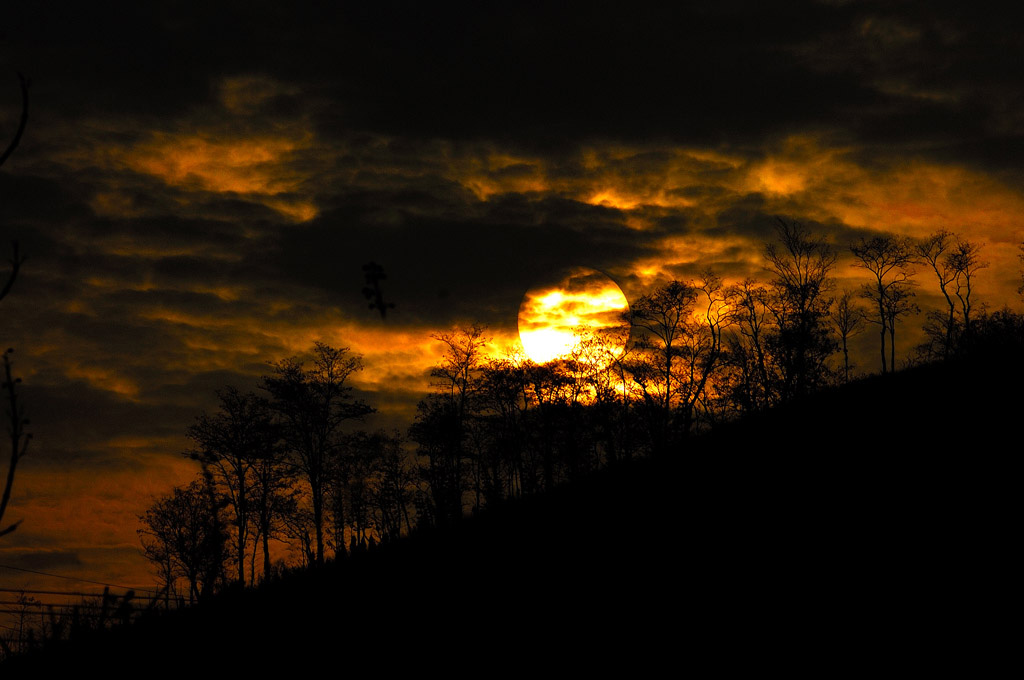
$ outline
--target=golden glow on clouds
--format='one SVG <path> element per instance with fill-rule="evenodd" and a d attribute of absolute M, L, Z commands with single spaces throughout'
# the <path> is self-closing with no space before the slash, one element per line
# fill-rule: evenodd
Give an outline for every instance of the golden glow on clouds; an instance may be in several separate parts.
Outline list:
<path fill-rule="evenodd" d="M 483 202 L 506 192 L 567 199 L 620 210 L 625 226 L 658 235 L 648 256 L 619 264 L 611 273 L 625 285 L 650 286 L 669 278 L 690 278 L 710 264 L 731 282 L 746 275 L 763 279 L 762 234 L 754 235 L 742 221 L 720 230 L 725 213 L 747 200 L 750 212 L 918 236 L 946 227 L 987 245 L 982 254 L 993 266 L 979 275 L 985 298 L 994 308 L 1015 300 L 1016 243 L 1024 236 L 1022 191 L 992 175 L 958 165 L 876 156 L 868 166 L 855 151 L 813 136 L 794 136 L 753 157 L 711 149 L 592 145 L 573 159 L 559 162 L 493 148 L 469 149 L 440 144 L 440 153 L 405 158 L 383 138 L 346 158 L 332 176 L 297 171 L 297 161 L 314 143 L 300 125 L 248 135 L 219 133 L 224 127 L 195 125 L 186 132 L 152 134 L 135 146 L 91 149 L 66 164 L 77 171 L 93 167 L 121 172 L 93 193 L 91 207 L 102 216 L 129 218 L 151 210 L 131 201 L 132 181 L 168 187 L 167 195 L 201 211 L 209 193 L 256 202 L 300 223 L 318 215 L 312 197 L 342 177 L 353 190 L 395 189 L 438 177 Z M 252 377 L 267 370 L 266 362 L 306 353 L 317 339 L 363 354 L 366 370 L 353 376 L 353 385 L 390 401 L 395 413 L 430 389 L 428 373 L 440 356 L 440 345 L 429 336 L 439 328 L 402 326 L 399 315 L 384 324 L 372 313 L 353 319 L 311 290 L 297 286 L 259 294 L 259 306 L 245 304 L 258 295 L 244 283 L 203 280 L 165 280 L 150 274 L 130 280 L 109 272 L 81 274 L 71 298 L 48 303 L 57 313 L 103 318 L 116 295 L 125 291 L 202 293 L 212 297 L 199 308 L 191 301 L 177 306 L 156 294 L 116 307 L 117 320 L 157 329 L 166 342 L 145 352 L 108 347 L 96 337 L 68 332 L 57 319 L 19 347 L 18 364 L 25 378 L 68 377 L 133 402 L 170 397 L 149 395 L 168 385 L 185 385 L 200 374 L 219 371 Z M 14 498 L 16 517 L 30 517 L 33 532 L 51 535 L 68 545 L 136 545 L 134 517 L 148 504 L 147 494 L 166 493 L 172 484 L 189 482 L 194 470 L 178 458 L 183 439 L 123 437 L 91 445 L 136 460 L 146 474 L 122 473 L 100 480 L 62 481 L 26 466 Z M 613 283 L 572 287 L 567 276 L 532 289 L 522 301 L 518 328 L 523 348 L 537 362 L 572 351 L 578 325 L 609 329 L 627 300 Z M 67 241 L 76 252 L 149 261 L 176 255 L 220 260 L 239 259 L 246 243 L 235 250 L 205 243 L 164 243 L 145 235 L 69 235 Z M 273 85 L 242 79 L 224 84 L 220 99 L 225 110 L 242 116 L 286 92 Z M 492 328 L 490 356 L 499 356 L 517 341 L 516 328 Z M 862 272 L 840 267 L 836 272 L 854 286 Z M 933 284 L 921 273 L 922 291 Z"/>
<path fill-rule="evenodd" d="M 752 166 L 744 179 L 731 187 L 743 191 L 762 191 L 768 195 L 768 210 L 828 222 L 840 222 L 848 226 L 921 237 L 940 228 L 952 229 L 972 238 L 1009 242 L 1017 240 L 1021 230 L 1020 215 L 1024 214 L 1024 199 L 1019 190 L 990 175 L 958 165 L 929 162 L 919 159 L 901 160 L 886 164 L 882 158 L 874 168 L 858 163 L 852 149 L 830 147 L 811 137 L 791 137 L 764 160 Z"/>
<path fill-rule="evenodd" d="M 541 158 L 513 157 L 498 153 L 449 158 L 445 173 L 484 200 L 496 194 L 515 192 L 543 192 L 627 212 L 626 219 L 631 228 L 644 228 L 651 209 L 690 210 L 703 227 L 715 226 L 714 214 L 729 207 L 748 193 L 762 194 L 765 212 L 824 222 L 841 222 L 853 227 L 922 236 L 944 226 L 990 240 L 1013 241 L 1021 230 L 1019 216 L 1024 213 L 1024 200 L 1019 190 L 988 174 L 952 164 L 878 157 L 872 167 L 860 163 L 854 147 L 834 145 L 815 135 L 793 135 L 755 159 L 708 149 L 627 147 L 589 148 L 580 152 L 575 170 L 558 172 Z"/>
<path fill-rule="evenodd" d="M 295 189 L 296 179 L 282 174 L 279 165 L 300 147 L 301 140 L 267 136 L 255 138 L 232 139 L 221 136 L 155 133 L 150 140 L 133 148 L 122 160 L 131 169 L 160 178 L 169 185 L 218 192 L 273 195 Z"/>
<path fill-rule="evenodd" d="M 575 268 L 558 277 L 555 282 L 536 287 L 527 292 L 521 304 L 518 323 L 521 342 L 526 354 L 536 363 L 543 363 L 572 354 L 579 346 L 581 328 L 591 332 L 607 329 L 621 329 L 626 325 L 620 317 L 629 308 L 623 293 L 611 279 L 597 271 L 585 268 Z M 616 343 L 611 350 L 619 355 L 624 347 Z"/>
<path fill-rule="evenodd" d="M 139 393 L 139 387 L 135 382 L 122 376 L 119 372 L 99 365 L 68 365 L 65 371 L 65 375 L 73 380 L 80 379 L 85 381 L 98 390 L 112 392 L 124 398 L 135 399 Z"/>
<path fill-rule="evenodd" d="M 257 75 L 243 75 L 224 78 L 220 83 L 220 95 L 222 107 L 235 114 L 246 115 L 257 113 L 261 106 L 276 97 L 294 95 L 298 93 L 298 88 L 290 86 L 269 78 Z"/>
<path fill-rule="evenodd" d="M 180 132 L 151 132 L 146 139 L 130 146 L 109 146 L 97 149 L 80 149 L 70 153 L 61 160 L 71 168 L 88 168 L 97 166 L 106 171 L 122 172 L 126 170 L 157 179 L 181 192 L 168 195 L 179 201 L 194 201 L 189 192 L 196 192 L 201 200 L 203 193 L 224 194 L 261 204 L 296 222 L 308 221 L 318 215 L 318 209 L 304 186 L 311 178 L 293 166 L 313 147 L 312 135 L 298 126 L 289 126 L 271 133 L 243 135 L 220 127 L 191 129 Z M 132 197 L 143 189 L 125 175 L 121 180 L 96 192 L 90 200 L 90 206 L 98 215 L 124 219 L 148 214 L 153 208 L 145 204 L 141 205 Z"/>
<path fill-rule="evenodd" d="M 799 166 L 774 160 L 769 160 L 760 165 L 755 171 L 758 185 L 763 191 L 775 194 L 788 195 L 804 190 L 807 185 L 808 179 L 804 169 Z"/>
<path fill-rule="evenodd" d="M 697 200 L 685 194 L 687 188 L 706 185 L 713 176 L 736 170 L 745 163 L 742 159 L 712 150 L 629 147 L 619 146 L 583 148 L 570 171 L 552 166 L 542 157 L 511 156 L 494 150 L 459 156 L 448 150 L 443 173 L 469 190 L 481 200 L 487 200 L 495 195 L 515 193 L 556 195 L 586 203 L 628 211 L 644 207 L 675 209 L 696 206 Z"/>
<path fill-rule="evenodd" d="M 496 194 L 515 193 L 532 193 L 549 192 L 555 190 L 555 184 L 547 175 L 540 160 L 515 156 L 492 149 L 480 154 L 456 155 L 450 148 L 446 148 L 444 154 L 447 165 L 445 172 L 468 189 L 480 200 L 487 200 Z"/>

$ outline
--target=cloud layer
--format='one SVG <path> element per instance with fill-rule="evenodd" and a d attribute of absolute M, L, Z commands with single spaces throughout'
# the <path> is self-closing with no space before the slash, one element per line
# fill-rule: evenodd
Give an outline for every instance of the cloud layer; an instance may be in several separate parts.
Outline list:
<path fill-rule="evenodd" d="M 12 346 L 37 438 L 17 480 L 11 514 L 26 523 L 0 546 L 0 563 L 50 564 L 55 571 L 137 583 L 149 577 L 135 547 L 135 518 L 152 498 L 193 475 L 183 434 L 196 415 L 215 406 L 214 390 L 230 383 L 250 390 L 271 361 L 303 353 L 317 340 L 350 347 L 366 359 L 355 386 L 382 412 L 368 426 L 398 426 L 410 419 L 438 350 L 430 335 L 460 323 L 487 322 L 497 346 L 514 342 L 522 294 L 560 268 L 586 266 L 608 273 L 631 299 L 670 278 L 692 278 L 708 267 L 730 280 L 765 276 L 762 253 L 777 216 L 798 220 L 833 243 L 841 256 L 835 273 L 841 288 L 863 281 L 847 250 L 858 238 L 885 231 L 919 237 L 943 227 L 983 244 L 986 261 L 978 293 L 992 307 L 1014 302 L 1022 227 L 1022 52 L 1011 17 L 956 4 L 806 2 L 689 4 L 685 9 L 630 11 L 588 4 L 585 11 L 478 8 L 468 13 L 378 3 L 357 10 L 292 6 L 260 11 L 220 4 L 74 9 L 18 6 L 0 39 L 0 137 L 12 130 L 19 110 L 14 70 L 33 78 L 30 124 L 20 148 L 0 172 L 0 245 L 17 238 L 29 258 L 3 311 L 0 342 Z M 382 295 L 395 305 L 384 321 L 365 300 L 362 264 L 383 266 Z M 926 308 L 938 295 L 922 270 L 918 301 Z M 917 341 L 908 330 L 899 351 Z"/>

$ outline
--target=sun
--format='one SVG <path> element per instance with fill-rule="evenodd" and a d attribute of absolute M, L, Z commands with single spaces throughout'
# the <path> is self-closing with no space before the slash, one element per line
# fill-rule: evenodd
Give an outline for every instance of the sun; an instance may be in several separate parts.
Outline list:
<path fill-rule="evenodd" d="M 600 364 L 621 353 L 628 338 L 629 325 L 625 314 L 629 309 L 626 297 L 613 280 L 599 271 L 583 267 L 576 267 L 556 273 L 540 284 L 533 287 L 525 294 L 519 309 L 518 325 L 520 339 L 527 356 L 536 363 L 544 363 L 560 358 L 575 356 L 579 359 Z"/>

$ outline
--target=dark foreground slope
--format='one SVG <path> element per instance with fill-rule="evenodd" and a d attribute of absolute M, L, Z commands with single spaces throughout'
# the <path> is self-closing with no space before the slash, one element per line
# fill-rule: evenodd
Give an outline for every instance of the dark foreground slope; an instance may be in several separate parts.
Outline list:
<path fill-rule="evenodd" d="M 447 532 L 420 536 L 315 573 L 295 575 L 254 593 L 228 594 L 207 606 L 156 619 L 0 668 L 0 675 L 49 677 L 96 667 L 107 676 L 284 670 L 298 676 L 324 664 L 331 673 L 429 671 L 488 677 L 529 671 L 627 670 L 632 674 L 734 666 L 877 667 L 917 668 L 924 661 L 983 667 L 1011 635 L 999 614 L 1012 600 L 1008 585 L 1019 572 L 1015 549 L 1020 536 L 1017 459 L 1020 448 L 1020 363 L 1011 369 L 1004 362 L 925 367 L 864 381 L 697 439 L 670 460 L 637 461 L 546 496 L 508 505 Z"/>

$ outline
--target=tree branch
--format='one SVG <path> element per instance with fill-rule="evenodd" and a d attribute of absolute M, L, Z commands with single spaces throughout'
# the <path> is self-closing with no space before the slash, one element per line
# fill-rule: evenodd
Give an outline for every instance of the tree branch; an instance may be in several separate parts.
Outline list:
<path fill-rule="evenodd" d="M 4 163 L 17 147 L 27 124 L 28 112 L 28 97 L 29 81 L 19 71 L 18 76 L 20 82 L 22 97 L 22 112 L 17 130 L 12 140 L 8 146 L 0 156 L 0 167 Z"/>
<path fill-rule="evenodd" d="M 12 267 L 8 278 L 0 292 L 0 300 L 4 299 L 11 289 L 18 275 L 20 268 L 23 263 L 25 258 L 19 254 L 19 245 L 16 240 L 13 244 L 13 253 L 10 262 Z"/>
<path fill-rule="evenodd" d="M 24 426 L 28 424 L 28 420 L 22 417 L 18 407 L 15 385 L 21 379 L 13 379 L 9 357 L 12 350 L 9 349 L 3 353 L 4 369 L 4 381 L 1 387 L 7 391 L 10 410 L 9 412 L 10 424 L 11 454 L 3 493 L 0 499 L 0 520 L 1 522 L 10 499 L 17 464 L 26 453 L 31 434 L 24 433 Z M 6 535 L 17 528 L 20 521 L 0 530 L 0 536 Z"/>

